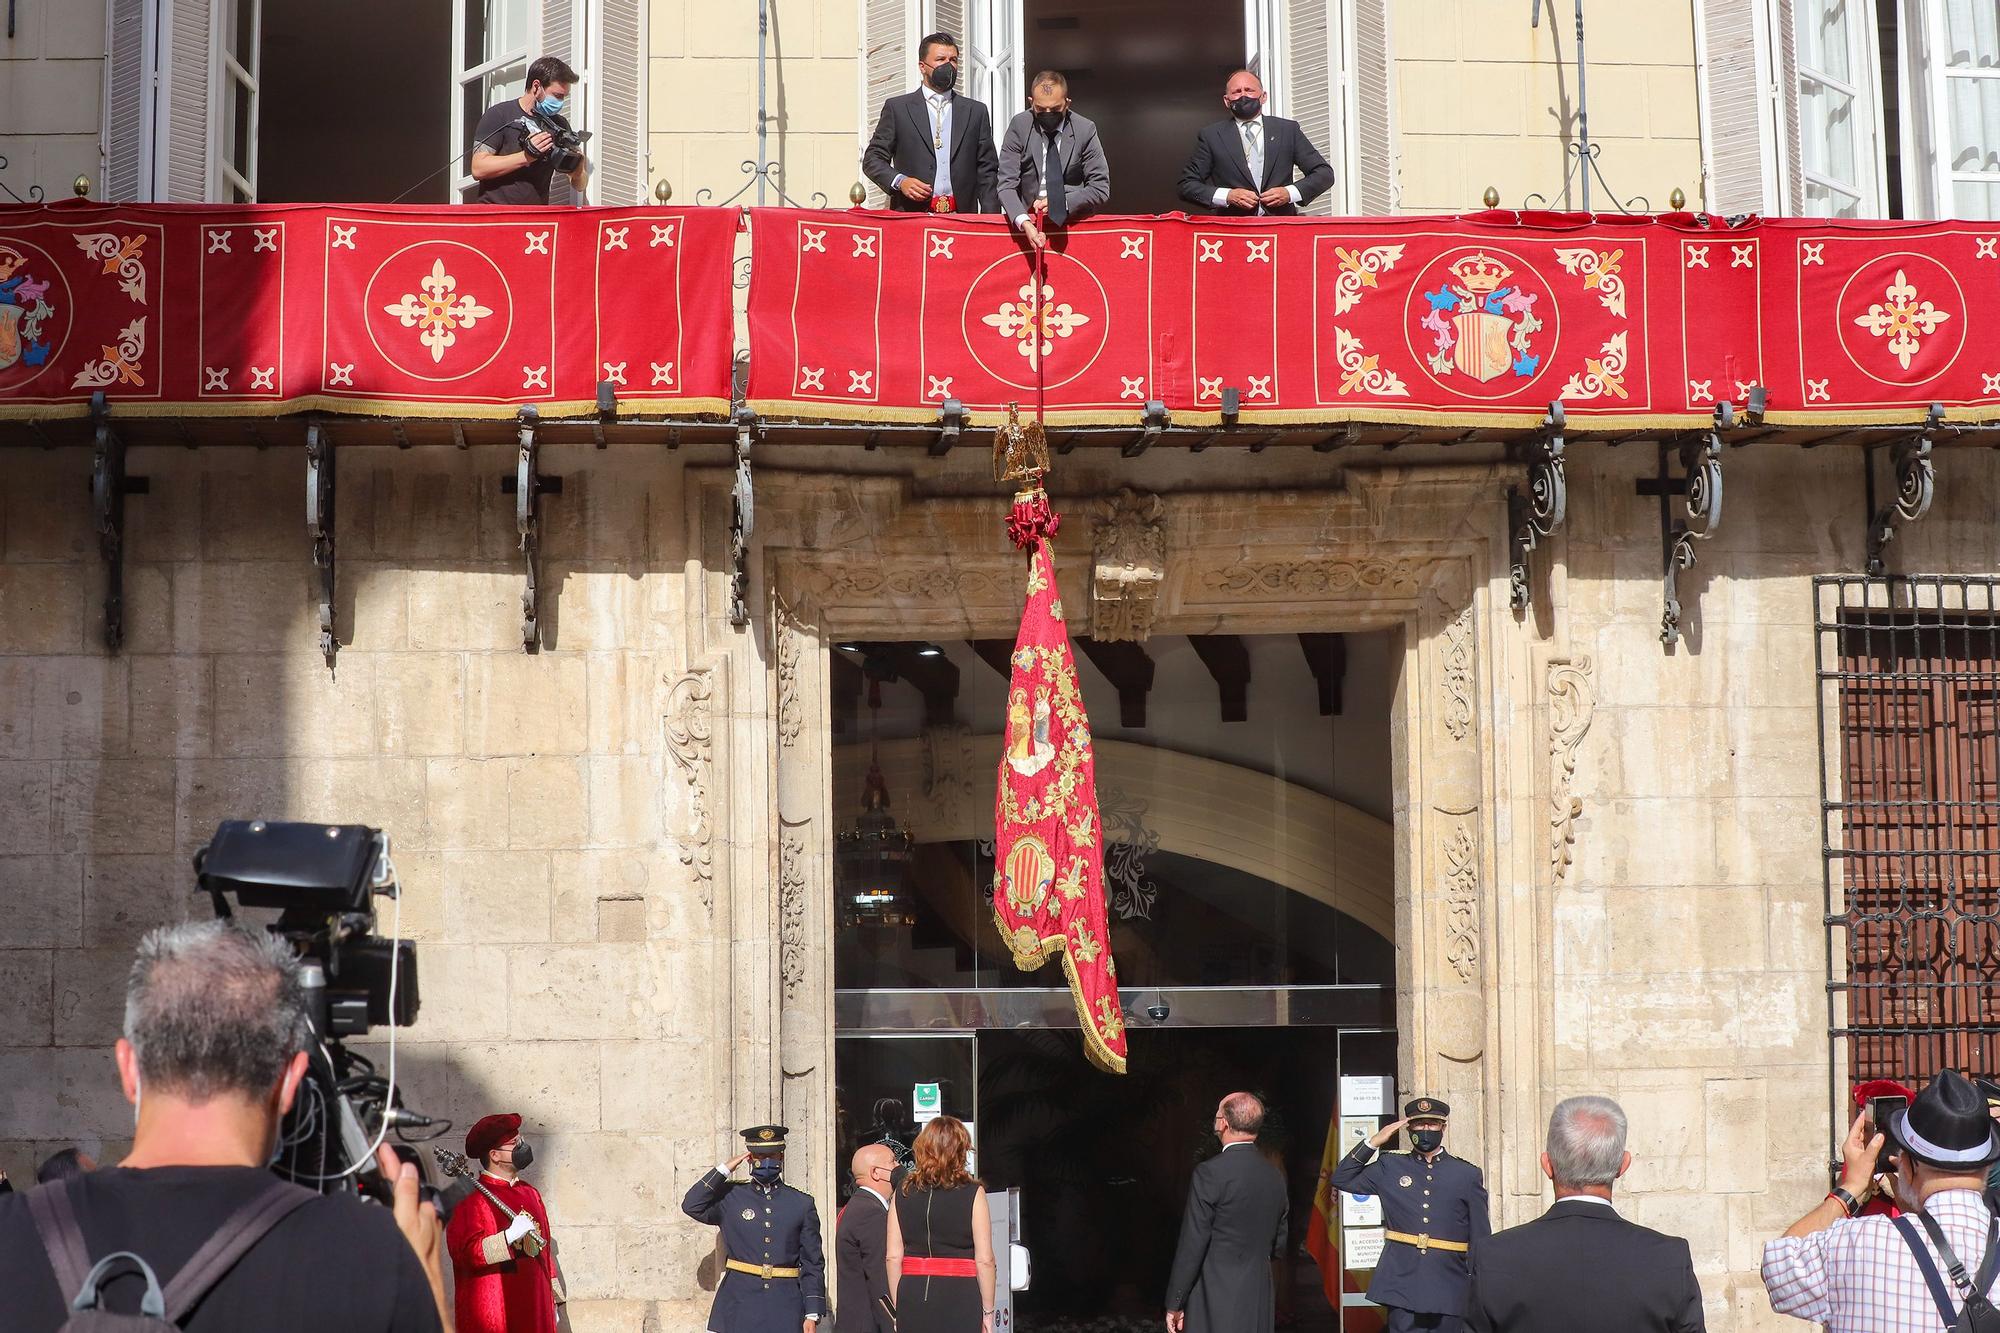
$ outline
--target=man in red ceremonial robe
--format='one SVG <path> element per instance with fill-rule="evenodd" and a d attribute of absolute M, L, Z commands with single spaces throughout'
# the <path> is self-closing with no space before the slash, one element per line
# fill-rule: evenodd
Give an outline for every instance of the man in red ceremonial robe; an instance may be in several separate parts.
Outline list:
<path fill-rule="evenodd" d="M 547 1210 L 539 1191 L 518 1178 L 532 1161 L 532 1147 L 519 1135 L 520 1115 L 508 1114 L 482 1117 L 467 1134 L 465 1152 L 484 1166 L 476 1180 L 516 1216 L 511 1218 L 477 1188 L 454 1208 L 445 1235 L 453 1268 L 456 1333 L 556 1333 L 556 1304 L 564 1300 Z"/>

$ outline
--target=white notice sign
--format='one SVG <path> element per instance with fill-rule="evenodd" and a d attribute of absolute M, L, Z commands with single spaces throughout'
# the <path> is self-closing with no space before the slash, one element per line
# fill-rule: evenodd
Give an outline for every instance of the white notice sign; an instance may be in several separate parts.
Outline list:
<path fill-rule="evenodd" d="M 1379 1229 L 1342 1229 L 1345 1267 L 1351 1270 L 1371 1270 L 1377 1267 L 1386 1242 L 1384 1232 Z"/>
<path fill-rule="evenodd" d="M 1379 1116 L 1388 1113 L 1390 1109 L 1392 1079 L 1380 1076 L 1344 1076 L 1339 1079 L 1339 1111 L 1342 1116 Z"/>
<path fill-rule="evenodd" d="M 1382 1203 L 1378 1195 L 1353 1195 L 1341 1193 L 1341 1224 L 1344 1229 L 1352 1227 L 1378 1227 L 1383 1225 Z"/>

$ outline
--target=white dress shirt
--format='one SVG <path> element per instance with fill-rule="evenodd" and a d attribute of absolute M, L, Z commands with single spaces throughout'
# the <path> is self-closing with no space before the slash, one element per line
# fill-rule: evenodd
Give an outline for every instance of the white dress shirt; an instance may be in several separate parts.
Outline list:
<path fill-rule="evenodd" d="M 1239 139 L 1252 178 L 1256 185 L 1252 193 L 1261 193 L 1261 182 L 1264 177 L 1265 155 L 1270 147 L 1261 111 L 1257 116 L 1236 123 Z M 1218 186 L 1212 197 L 1213 205 L 1219 208 L 1227 206 L 1229 190 Z M 1295 207 L 1302 203 L 1302 195 L 1296 184 L 1288 184 L 1286 188 Z M 1260 202 L 1255 211 L 1262 216 L 1266 210 Z M 1252 150 L 1252 127 L 1254 127 L 1255 146 Z"/>

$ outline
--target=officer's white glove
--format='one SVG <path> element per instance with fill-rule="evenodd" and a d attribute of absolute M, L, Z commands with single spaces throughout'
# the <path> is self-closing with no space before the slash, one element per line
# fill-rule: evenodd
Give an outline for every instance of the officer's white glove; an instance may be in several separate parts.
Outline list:
<path fill-rule="evenodd" d="M 516 1215 L 508 1225 L 504 1234 L 505 1242 L 511 1246 L 516 1244 L 532 1230 L 535 1224 L 532 1216 L 525 1211 Z"/>

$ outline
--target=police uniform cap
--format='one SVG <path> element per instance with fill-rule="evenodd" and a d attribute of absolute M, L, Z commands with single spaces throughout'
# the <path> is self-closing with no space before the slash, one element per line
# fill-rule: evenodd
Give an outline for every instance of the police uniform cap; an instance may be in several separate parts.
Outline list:
<path fill-rule="evenodd" d="M 1409 1120 L 1430 1120 L 1447 1121 L 1451 1110 L 1447 1102 L 1434 1098 L 1420 1097 L 1408 1101 L 1404 1107 L 1404 1119 Z"/>
<path fill-rule="evenodd" d="M 747 1128 L 740 1131 L 745 1141 L 746 1149 L 752 1156 L 777 1154 L 785 1152 L 786 1126 L 770 1124 Z"/>

